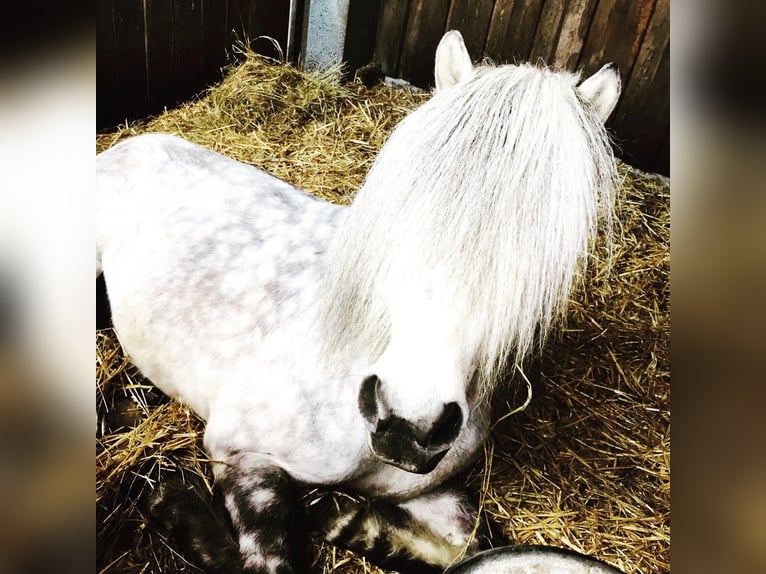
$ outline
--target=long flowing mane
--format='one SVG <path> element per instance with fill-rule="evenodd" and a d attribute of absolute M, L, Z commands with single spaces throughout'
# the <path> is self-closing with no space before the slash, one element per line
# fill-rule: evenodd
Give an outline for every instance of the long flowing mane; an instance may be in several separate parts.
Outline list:
<path fill-rule="evenodd" d="M 601 120 L 575 91 L 579 76 L 528 65 L 477 68 L 470 80 L 440 92 L 405 119 L 391 134 L 349 210 L 330 250 L 326 280 L 324 326 L 332 346 L 374 357 L 385 348 L 391 333 L 391 301 L 427 296 L 452 303 L 443 310 L 480 341 L 477 367 L 485 384 L 491 385 L 500 367 L 511 358 L 518 364 L 536 346 L 563 312 L 580 267 L 595 237 L 600 217 L 611 227 L 612 198 L 616 174 L 609 138 Z"/>

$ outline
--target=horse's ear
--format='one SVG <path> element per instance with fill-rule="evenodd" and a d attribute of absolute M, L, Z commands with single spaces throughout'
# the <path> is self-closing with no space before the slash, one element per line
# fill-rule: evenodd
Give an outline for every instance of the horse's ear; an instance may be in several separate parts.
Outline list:
<path fill-rule="evenodd" d="M 613 110 L 617 102 L 621 92 L 621 82 L 619 72 L 614 63 L 609 63 L 604 66 L 597 72 L 581 83 L 577 90 L 582 98 L 591 104 L 601 119 L 604 123 Z"/>
<path fill-rule="evenodd" d="M 435 83 L 437 92 L 450 87 L 470 77 L 473 71 L 473 66 L 468 52 L 465 46 L 462 36 L 459 31 L 453 30 L 446 33 L 440 41 L 437 47 L 435 59 Z"/>

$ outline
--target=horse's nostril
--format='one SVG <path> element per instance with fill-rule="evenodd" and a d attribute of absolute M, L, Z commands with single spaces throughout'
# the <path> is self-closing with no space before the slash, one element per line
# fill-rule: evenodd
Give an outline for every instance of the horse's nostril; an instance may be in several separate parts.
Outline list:
<path fill-rule="evenodd" d="M 378 377 L 374 374 L 365 378 L 362 383 L 358 400 L 358 406 L 361 414 L 368 422 L 373 423 L 377 420 L 378 410 L 377 388 L 380 381 Z"/>
<path fill-rule="evenodd" d="M 426 442 L 429 446 L 449 444 L 455 440 L 459 434 L 462 426 L 463 416 L 460 406 L 455 402 L 446 404 L 441 414 L 426 437 Z"/>

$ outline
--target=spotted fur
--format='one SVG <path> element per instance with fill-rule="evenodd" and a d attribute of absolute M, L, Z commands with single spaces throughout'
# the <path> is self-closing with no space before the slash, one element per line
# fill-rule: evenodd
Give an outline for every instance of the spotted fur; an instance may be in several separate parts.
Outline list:
<path fill-rule="evenodd" d="M 440 572 L 463 556 L 500 544 L 503 539 L 486 521 L 476 524 L 478 509 L 465 493 L 457 489 L 441 488 L 403 502 L 357 498 L 346 493 L 324 492 L 312 498 L 308 507 L 311 522 L 324 539 L 336 545 L 351 549 L 383 567 L 401 572 Z"/>

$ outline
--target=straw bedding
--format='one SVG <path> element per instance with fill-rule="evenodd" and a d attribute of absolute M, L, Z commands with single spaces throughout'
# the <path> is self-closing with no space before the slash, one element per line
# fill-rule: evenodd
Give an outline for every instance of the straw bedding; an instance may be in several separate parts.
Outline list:
<path fill-rule="evenodd" d="M 670 517 L 669 253 L 669 181 L 619 165 L 624 185 L 618 202 L 619 227 L 610 271 L 592 263 L 571 303 L 565 327 L 551 336 L 540 357 L 524 368 L 532 393 L 527 409 L 505 417 L 528 399 L 526 380 L 517 375 L 495 400 L 498 420 L 484 456 L 465 477 L 466 486 L 481 497 L 483 510 L 512 542 L 556 545 L 595 555 L 628 572 L 655 574 L 669 571 Z M 148 131 L 173 133 L 270 172 L 329 201 L 348 203 L 390 130 L 410 110 L 427 99 L 428 94 L 358 83 L 339 85 L 337 71 L 317 78 L 244 52 L 222 82 L 195 101 L 150 120 L 96 136 L 98 152 L 124 138 Z M 144 523 L 141 498 L 166 473 L 181 472 L 211 482 L 201 442 L 203 425 L 189 409 L 162 396 L 125 358 L 111 329 L 97 333 L 97 406 L 100 422 L 97 440 L 97 544 L 99 573 L 197 572 Z M 354 574 L 382 572 L 355 555 L 317 542 L 315 572 Z"/>

